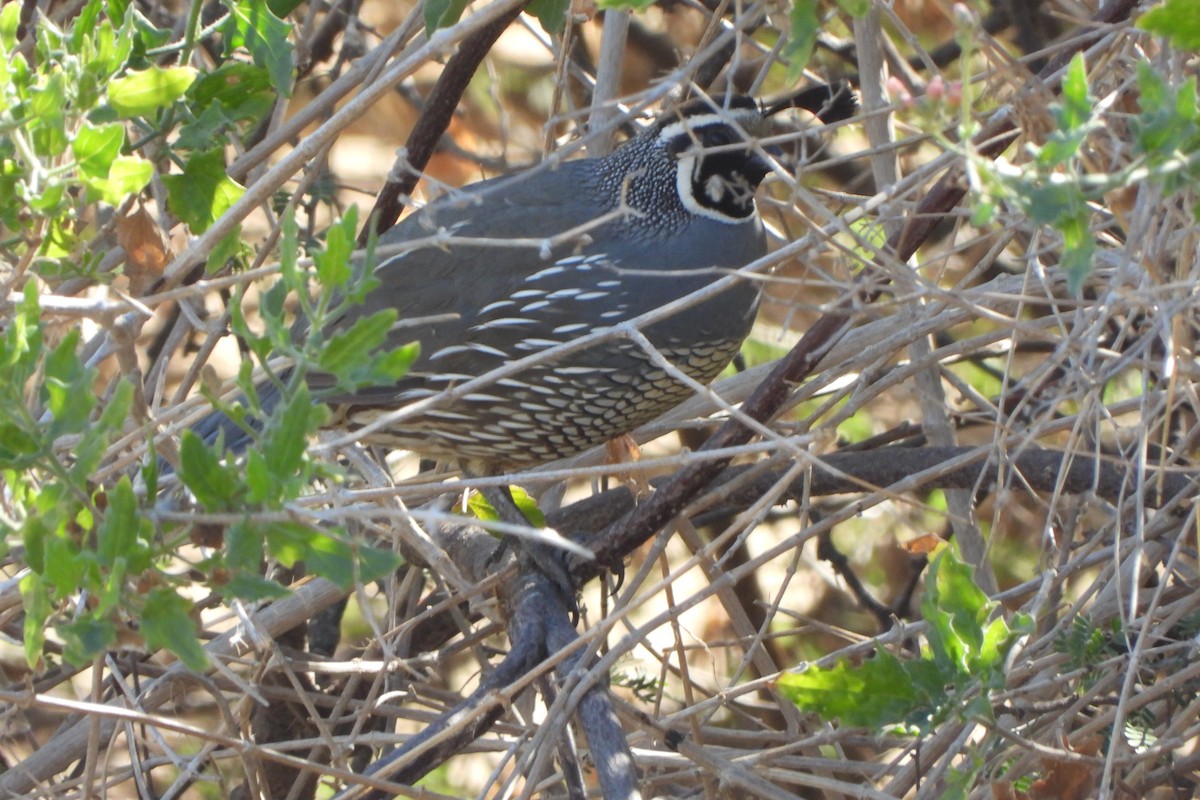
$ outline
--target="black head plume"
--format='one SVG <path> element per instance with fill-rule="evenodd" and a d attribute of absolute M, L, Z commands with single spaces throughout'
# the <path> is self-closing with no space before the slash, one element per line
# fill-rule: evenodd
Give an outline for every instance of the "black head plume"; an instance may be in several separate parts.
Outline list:
<path fill-rule="evenodd" d="M 858 97 L 848 81 L 841 80 L 828 84 L 817 84 L 798 91 L 790 95 L 766 105 L 762 113 L 766 118 L 791 108 L 799 108 L 809 111 L 824 123 L 828 124 L 847 119 L 855 115 L 859 109 Z"/>

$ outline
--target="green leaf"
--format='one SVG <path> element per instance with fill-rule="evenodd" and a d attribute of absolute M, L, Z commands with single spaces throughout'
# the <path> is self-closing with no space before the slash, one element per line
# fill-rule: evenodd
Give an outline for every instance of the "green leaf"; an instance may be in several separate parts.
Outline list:
<path fill-rule="evenodd" d="M 810 59 L 814 49 L 820 29 L 817 0 L 794 0 L 790 16 L 790 35 L 783 51 L 784 56 L 790 61 L 786 79 L 789 84 L 794 83 L 799 78 Z"/>
<path fill-rule="evenodd" d="M 599 0 L 598 4 L 599 8 L 628 9 L 635 11 L 643 11 L 654 5 L 654 0 Z"/>
<path fill-rule="evenodd" d="M 838 7 L 844 12 L 856 19 L 860 19 L 864 17 L 870 9 L 870 0 L 836 0 Z"/>
<path fill-rule="evenodd" d="M 272 429 L 264 442 L 265 462 L 270 472 L 279 479 L 298 474 L 307 449 L 314 406 L 307 386 L 301 382 L 277 418 L 277 426 Z"/>
<path fill-rule="evenodd" d="M 133 72 L 110 82 L 107 93 L 110 104 L 122 118 L 148 116 L 160 109 L 168 107 L 183 96 L 197 77 L 197 70 L 187 66 L 165 67 L 152 66 L 144 70 Z"/>
<path fill-rule="evenodd" d="M 972 569 L 946 548 L 931 563 L 922 611 L 928 626 L 929 649 L 918 659 L 902 660 L 883 649 L 873 658 L 855 667 L 843 661 L 829 669 L 813 667 L 804 672 L 780 678 L 780 689 L 801 708 L 850 725 L 883 726 L 902 722 L 926 732 L 953 712 L 961 717 L 991 714 L 987 691 L 1005 686 L 1004 660 L 1021 631 L 1031 629 L 1029 617 L 1018 614 L 1010 627 L 1002 618 L 983 625 L 996 606 L 974 583 Z"/>
<path fill-rule="evenodd" d="M 271 12 L 281 19 L 285 18 L 289 14 L 301 5 L 304 0 L 267 0 Z"/>
<path fill-rule="evenodd" d="M 212 274 L 224 268 L 231 261 L 235 260 L 243 250 L 244 244 L 241 237 L 241 225 L 239 224 L 233 230 L 214 245 L 207 258 L 205 269 L 208 274 Z M 237 187 L 239 197 L 241 192 L 241 187 Z"/>
<path fill-rule="evenodd" d="M 357 206 L 352 206 L 343 217 L 332 225 L 327 232 L 325 248 L 314 254 L 313 259 L 319 281 L 326 287 L 341 288 L 349 281 L 352 275 L 350 261 L 355 245 L 355 230 L 357 223 Z"/>
<path fill-rule="evenodd" d="M 353 549 L 358 557 L 358 575 L 357 580 L 363 583 L 373 582 L 393 573 L 403 562 L 399 555 L 391 550 L 365 545 L 359 545 Z"/>
<path fill-rule="evenodd" d="M 286 567 L 290 568 L 301 562 L 313 573 L 325 578 L 344 588 L 353 585 L 355 577 L 353 558 L 349 547 L 338 538 L 299 523 L 275 522 L 268 525 L 266 531 L 266 539 L 269 552 Z"/>
<path fill-rule="evenodd" d="M 563 30 L 570 5 L 570 0 L 533 0 L 526 6 L 526 11 L 538 19 L 539 23 L 546 32 L 552 34 L 558 34 Z"/>
<path fill-rule="evenodd" d="M 1195 0 L 1167 0 L 1162 4 L 1151 9 L 1137 19 L 1136 26 L 1144 30 L 1167 38 L 1173 46 L 1181 49 L 1200 50 L 1200 11 Z"/>
<path fill-rule="evenodd" d="M 178 656 L 192 670 L 203 671 L 209 666 L 209 660 L 198 640 L 195 623 L 189 615 L 192 607 L 191 602 L 175 593 L 172 589 L 159 587 L 151 591 L 145 598 L 145 606 L 142 612 L 140 629 L 147 646 L 153 649 L 166 649 Z"/>
<path fill-rule="evenodd" d="M 24 628 L 24 648 L 27 664 L 32 668 L 36 669 L 43 653 L 45 641 L 45 628 L 51 612 L 49 592 L 42 579 L 36 572 L 31 572 L 20 578 L 19 587 L 25 611 Z"/>
<path fill-rule="evenodd" d="M 467 4 L 467 0 L 427 0 L 424 7 L 424 18 L 426 34 L 431 35 L 439 29 L 453 25 L 459 20 Z"/>
<path fill-rule="evenodd" d="M 122 156 L 115 159 L 106 178 L 102 179 L 93 179 L 86 181 L 89 186 L 100 194 L 101 201 L 115 206 L 121 204 L 128 196 L 138 194 L 149 184 L 153 174 L 153 164 L 139 156 Z"/>
<path fill-rule="evenodd" d="M 535 499 L 519 486 L 509 486 L 510 495 L 517 507 L 522 513 L 531 526 L 538 528 L 544 528 L 546 524 L 544 515 L 538 506 Z M 501 517 L 482 493 L 473 492 L 468 499 L 468 507 L 474 516 L 484 522 L 495 521 L 500 521 Z"/>
<path fill-rule="evenodd" d="M 229 469 L 222 464 L 216 454 L 194 431 L 186 430 L 181 437 L 179 478 L 205 507 L 215 511 L 236 509 L 234 501 L 238 493 L 238 485 Z"/>
<path fill-rule="evenodd" d="M 137 501 L 133 494 L 132 485 L 128 476 L 123 476 L 114 488 L 107 493 L 108 506 L 102 522 L 97 531 L 97 552 L 102 565 L 111 566 L 117 558 L 130 556 L 138 543 Z"/>
<path fill-rule="evenodd" d="M 85 368 L 76 351 L 79 343 L 80 331 L 73 328 L 45 360 L 45 376 L 42 393 L 47 408 L 53 418 L 47 434 L 53 438 L 66 434 L 79 432 L 88 427 L 90 414 L 96 403 L 96 398 L 92 390 L 96 372 L 95 368 Z"/>
<path fill-rule="evenodd" d="M 64 657 L 69 662 L 77 666 L 85 666 L 116 642 L 116 628 L 111 620 L 88 614 L 72 621 L 54 626 L 65 643 Z"/>
<path fill-rule="evenodd" d="M 290 595 L 290 591 L 278 583 L 254 574 L 246 573 L 239 573 L 220 588 L 222 594 L 229 597 L 235 597 L 245 601 L 253 602 L 286 598 Z"/>
<path fill-rule="evenodd" d="M 167 175 L 162 178 L 168 192 L 168 204 L 172 212 L 185 222 L 194 234 L 202 233 L 243 195 L 244 189 L 226 175 L 223 148 L 217 148 L 193 155 L 184 165 L 183 174 Z"/>
<path fill-rule="evenodd" d="M 71 147 L 81 173 L 85 176 L 95 178 L 106 178 L 125 141 L 124 126 L 116 123 L 98 126 L 84 124 L 77 133 Z"/>
<path fill-rule="evenodd" d="M 372 385 L 383 385 L 394 383 L 407 374 L 420 354 L 420 342 L 413 342 L 377 355 L 373 363 L 373 370 L 369 377 Z"/>
<path fill-rule="evenodd" d="M 1062 101 L 1058 113 L 1060 129 L 1067 131 L 1073 131 L 1084 125 L 1091 118 L 1092 106 L 1088 91 L 1086 61 L 1082 53 L 1077 53 L 1071 60 L 1062 84 Z"/>
<path fill-rule="evenodd" d="M 85 586 L 85 577 L 89 570 L 89 562 L 73 542 L 58 536 L 50 536 L 45 539 L 45 566 L 44 577 L 47 583 L 55 588 L 54 600 L 63 600 L 75 593 Z"/>
<path fill-rule="evenodd" d="M 232 525 L 226 530 L 224 539 L 225 549 L 224 554 L 226 562 L 235 573 L 258 574 L 262 563 L 263 535 L 262 527 L 251 521 L 242 521 Z"/>
<path fill-rule="evenodd" d="M 22 5 L 18 3 L 5 3 L 0 8 L 0 46 L 6 51 L 10 52 L 16 47 L 16 32 L 19 25 Z"/>
<path fill-rule="evenodd" d="M 65 111 L 68 106 L 63 72 L 56 68 L 39 87 L 32 92 L 29 104 L 31 133 L 35 152 L 39 155 L 53 157 L 62 154 L 67 148 L 66 124 Z"/>
<path fill-rule="evenodd" d="M 935 661 L 946 665 L 956 672 L 965 672 L 969 669 L 971 653 L 978 652 L 983 640 L 982 619 L 989 611 L 988 599 L 974 582 L 972 567 L 956 559 L 946 557 L 949 548 L 942 550 L 929 566 L 928 589 L 922 601 L 923 616 L 930 625 L 929 638 Z"/>
<path fill-rule="evenodd" d="M 336 376 L 349 376 L 351 371 L 365 364 L 370 360 L 372 352 L 383 344 L 399 313 L 394 309 L 385 309 L 369 316 L 357 319 L 350 328 L 333 334 L 319 356 L 318 366 L 322 370 Z"/>
<path fill-rule="evenodd" d="M 200 150 L 207 149 L 228 128 L 234 124 L 221 103 L 217 102 L 205 108 L 195 120 L 182 126 L 179 131 L 179 136 L 175 143 L 176 147 L 187 150 Z"/>
<path fill-rule="evenodd" d="M 291 27 L 272 12 L 266 0 L 239 0 L 235 2 L 225 2 L 230 11 L 225 31 L 227 49 L 242 46 L 250 52 L 255 64 L 268 72 L 272 84 L 282 97 L 291 96 L 293 64 L 292 46 L 288 39 Z"/>
<path fill-rule="evenodd" d="M 903 721 L 918 725 L 928 722 L 937 708 L 945 703 L 946 695 L 941 683 L 943 677 L 933 662 L 920 660 L 903 662 L 887 651 L 880 651 L 876 656 L 856 666 L 842 660 L 830 669 L 811 668 L 803 672 L 783 674 L 778 681 L 778 689 L 802 710 L 818 714 L 825 720 L 839 719 L 845 725 L 878 728 Z"/>
<path fill-rule="evenodd" d="M 214 105 L 223 116 L 233 121 L 258 121 L 273 105 L 278 95 L 272 86 L 270 76 L 265 69 L 243 62 L 231 61 L 200 77 L 188 92 L 189 106 L 198 111 L 207 111 Z"/>

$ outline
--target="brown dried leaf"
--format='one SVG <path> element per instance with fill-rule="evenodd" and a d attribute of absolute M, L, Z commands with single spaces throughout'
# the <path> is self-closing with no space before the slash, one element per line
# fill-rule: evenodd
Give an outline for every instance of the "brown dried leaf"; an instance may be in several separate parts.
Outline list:
<path fill-rule="evenodd" d="M 117 242 L 127 253 L 125 271 L 130 283 L 130 293 L 135 296 L 140 295 L 149 283 L 161 276 L 171 256 L 164 233 L 139 201 L 125 216 L 118 218 L 116 229 Z"/>
<path fill-rule="evenodd" d="M 1098 770 L 1096 765 L 1085 763 L 1061 761 L 1043 757 L 1042 762 L 1045 775 L 1030 787 L 1030 797 L 1036 800 L 1088 800 L 1091 796 Z M 1095 755 L 1099 753 L 1102 742 L 1099 737 L 1092 737 L 1081 742 L 1077 747 L 1073 747 L 1064 739 L 1063 748 L 1085 755 Z"/>

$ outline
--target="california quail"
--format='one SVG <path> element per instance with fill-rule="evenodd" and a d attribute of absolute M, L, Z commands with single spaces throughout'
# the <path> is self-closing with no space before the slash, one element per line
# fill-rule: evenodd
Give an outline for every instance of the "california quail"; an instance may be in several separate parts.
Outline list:
<path fill-rule="evenodd" d="M 434 320 L 394 331 L 389 347 L 419 339 L 422 353 L 411 372 L 399 384 L 322 397 L 334 410 L 334 423 L 356 429 L 408 402 L 433 395 L 516 360 L 634 318 L 706 286 L 766 254 L 766 238 L 753 195 L 771 167 L 755 138 L 765 132 L 771 115 L 791 106 L 809 109 L 826 122 L 847 118 L 857 106 L 848 85 L 815 86 L 765 109 L 744 96 L 693 100 L 666 114 L 610 155 L 570 161 L 473 184 L 417 211 L 382 236 L 380 245 L 414 244 L 413 248 L 382 261 L 374 272 L 381 283 L 334 328 L 389 307 L 397 309 L 401 320 Z M 575 454 L 634 429 L 686 399 L 690 389 L 667 374 L 637 342 L 615 337 L 528 368 L 367 436 L 366 441 L 458 463 L 474 474 L 494 474 Z M 643 328 L 646 339 L 685 374 L 702 383 L 710 381 L 731 361 L 752 326 L 761 291 L 749 278 L 715 296 Z M 200 426 L 209 439 L 228 424 L 219 420 Z M 329 389 L 318 374 L 309 380 L 314 389 Z M 552 239 L 557 243 L 546 253 L 536 243 Z"/>

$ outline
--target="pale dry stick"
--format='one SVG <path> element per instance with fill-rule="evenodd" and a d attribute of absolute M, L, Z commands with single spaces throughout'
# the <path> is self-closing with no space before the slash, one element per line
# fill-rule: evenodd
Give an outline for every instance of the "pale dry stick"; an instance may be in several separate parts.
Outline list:
<path fill-rule="evenodd" d="M 0 775 L 0 797 L 26 795 L 77 761 L 86 746 L 90 724 L 85 719 L 58 733 L 48 742 L 17 765 Z M 273 637 L 291 629 L 343 596 L 343 591 L 328 581 L 315 579 L 295 589 L 292 595 L 258 611 L 254 618 L 258 629 Z M 157 708 L 173 700 L 175 681 L 192 672 L 180 663 L 175 663 L 163 676 L 147 684 L 140 699 L 141 711 L 130 711 L 122 707 L 123 699 L 87 708 L 88 713 L 100 713 L 102 738 L 110 737 L 118 720 L 128 718 L 142 721 Z M 238 629 L 223 633 L 204 647 L 211 659 L 235 658 L 250 652 L 250 648 L 242 641 Z M 71 707 L 69 702 L 43 696 L 39 701 L 64 710 L 85 710 L 80 706 Z M 27 694 L 18 692 L 0 696 L 6 702 L 21 704 L 31 700 Z M 257 747 L 251 743 L 224 737 L 226 745 L 240 751 Z M 263 757 L 272 757 L 270 750 L 262 750 Z M 178 724 L 168 720 L 164 724 L 169 728 Z M 204 732 L 210 739 L 216 736 L 210 732 Z"/>
<path fill-rule="evenodd" d="M 356 87 L 362 84 L 371 85 L 373 81 L 385 68 L 388 61 L 398 49 L 417 35 L 422 24 L 420 3 L 402 24 L 369 53 L 357 61 L 352 68 L 340 76 L 317 96 L 285 121 L 266 138 L 230 164 L 227 173 L 233 180 L 242 180 L 275 152 L 300 136 L 305 129 L 314 124 Z"/>
<path fill-rule="evenodd" d="M 723 551 L 736 549 L 749 533 L 757 528 L 802 475 L 808 472 L 808 466 L 801 459 L 783 472 L 772 487 L 759 495 L 755 501 L 745 508 L 715 536 L 703 543 L 694 537 L 689 537 L 696 546 L 693 551 L 700 557 L 698 565 L 710 583 L 715 585 L 718 578 L 728 571 L 715 556 Z M 737 599 L 732 585 L 721 582 L 715 595 L 725 608 L 735 629 L 742 628 L 747 635 L 758 637 L 764 636 L 767 631 L 754 629 Z M 768 652 L 760 647 L 753 647 L 744 655 L 743 666 L 752 662 L 761 675 L 769 675 L 778 671 L 780 666 L 773 663 Z M 720 491 L 705 494 L 701 502 L 715 504 L 721 502 Z M 735 683 L 741 680 L 744 666 L 734 671 L 729 682 Z M 748 578 L 754 571 L 738 570 L 736 574 Z M 770 614 L 764 617 L 763 626 L 770 624 Z M 784 593 L 781 585 L 777 595 Z"/>
<path fill-rule="evenodd" d="M 599 54 L 596 67 L 596 81 L 593 89 L 592 104 L 589 126 L 594 135 L 589 150 L 589 156 L 607 155 L 613 148 L 615 128 L 620 113 L 615 103 L 619 90 L 631 13 L 626 9 L 613 9 L 605 13 Z"/>

